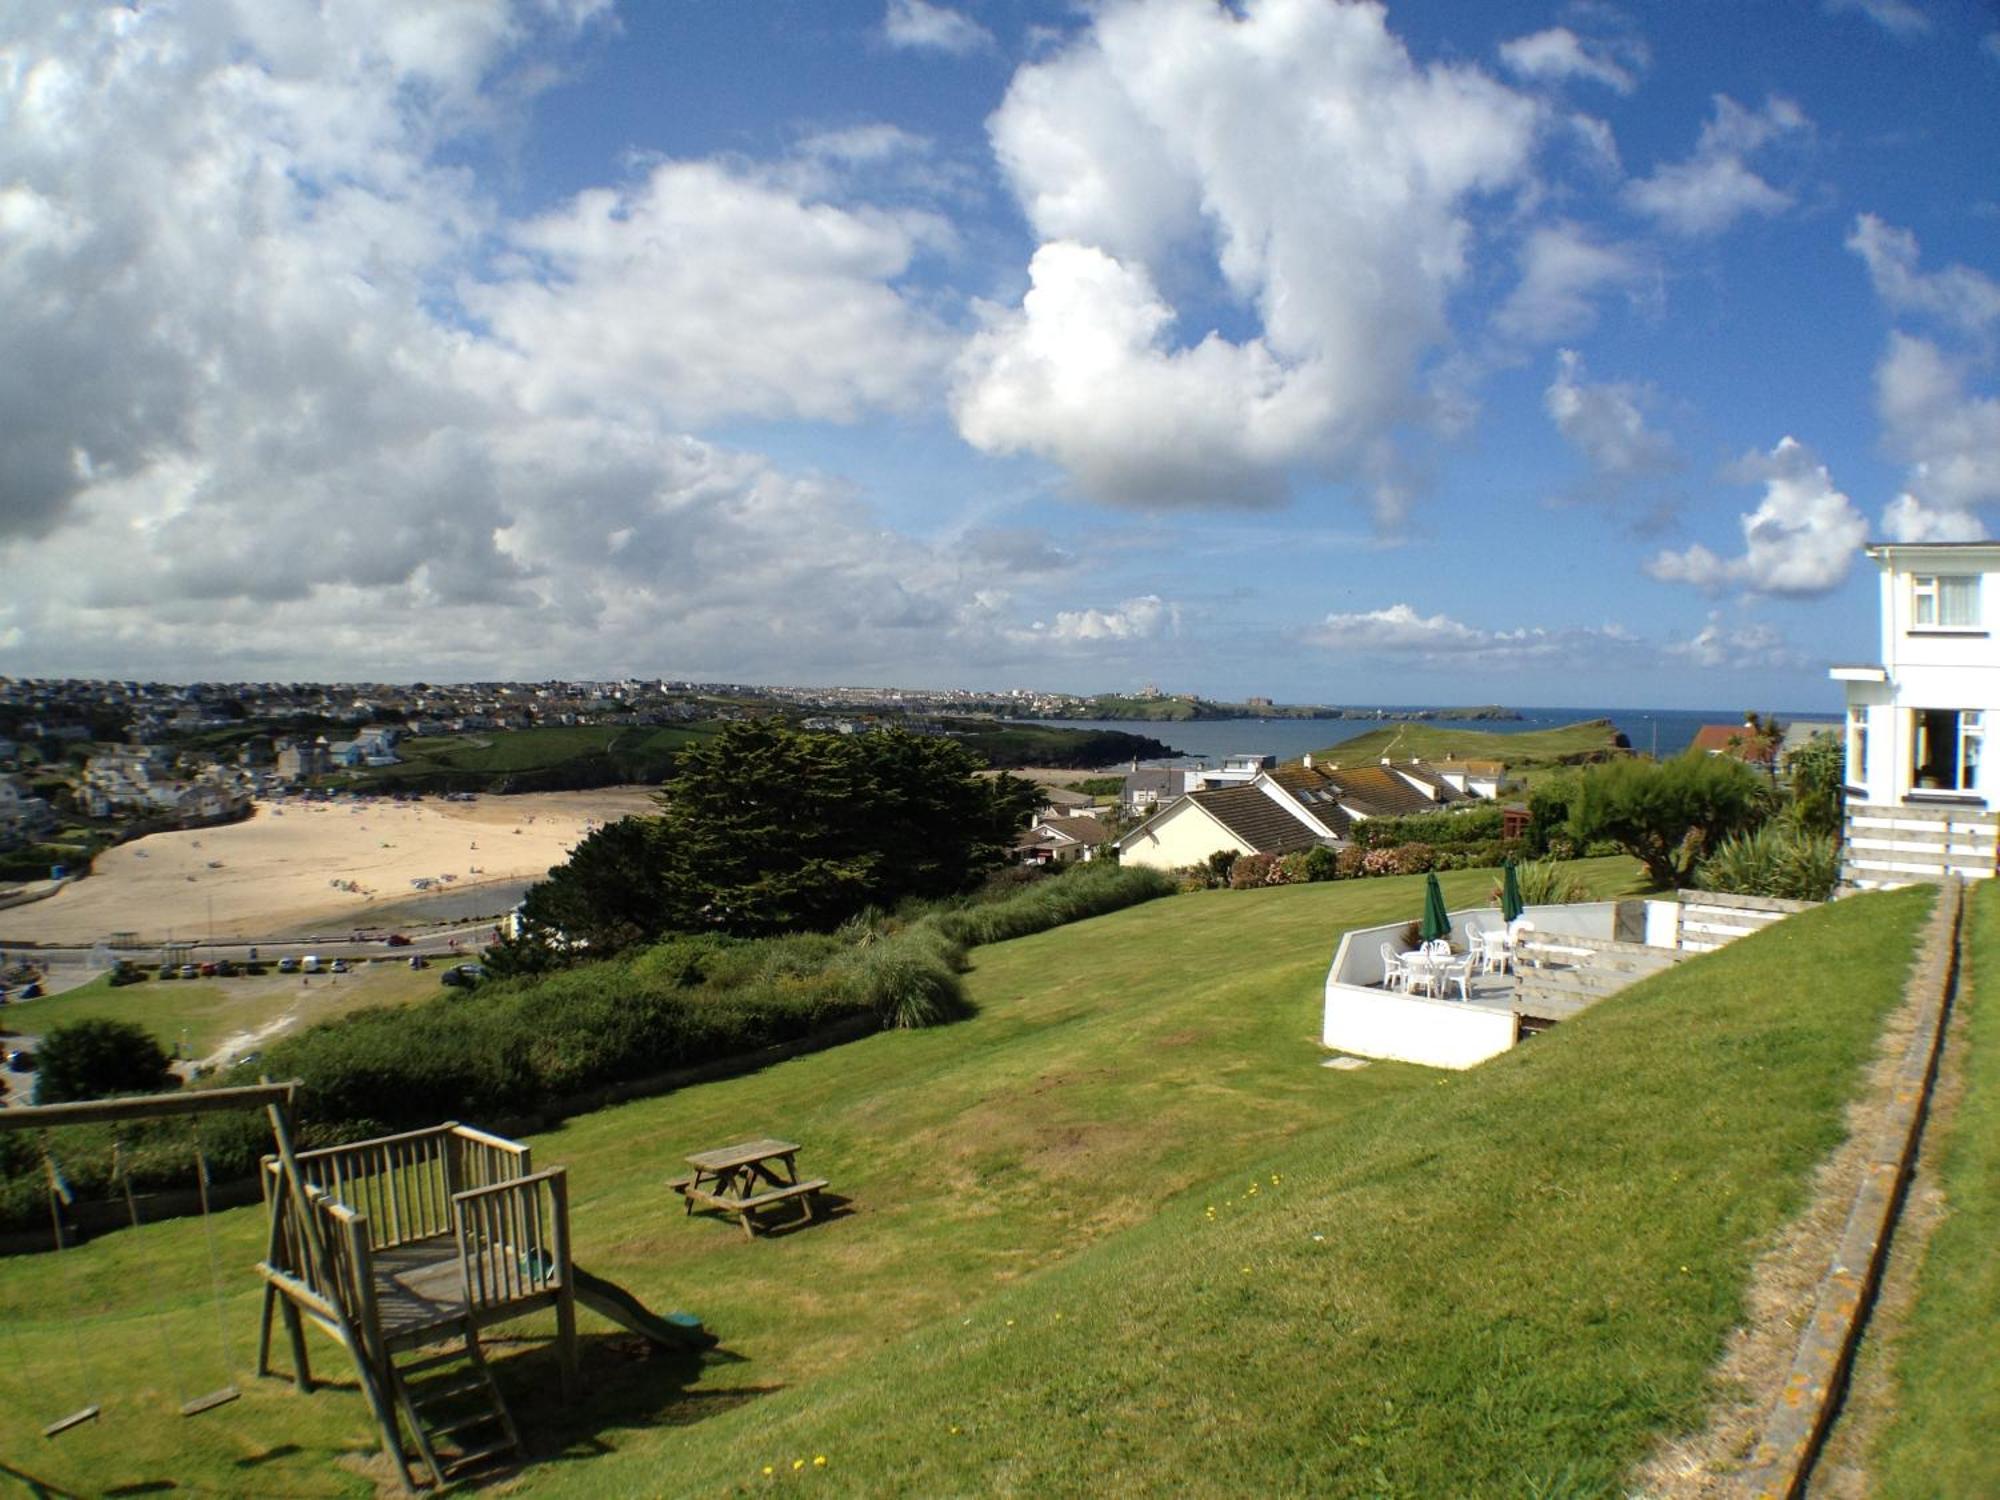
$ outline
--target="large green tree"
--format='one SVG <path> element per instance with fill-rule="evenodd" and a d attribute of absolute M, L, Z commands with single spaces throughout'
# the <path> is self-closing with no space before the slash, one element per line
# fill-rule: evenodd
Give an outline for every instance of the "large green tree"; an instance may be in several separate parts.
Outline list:
<path fill-rule="evenodd" d="M 1000 865 L 1038 798 L 1032 785 L 1011 776 L 986 776 L 976 755 L 951 739 L 894 732 L 849 736 L 799 732 L 767 719 L 733 724 L 713 740 L 683 752 L 678 774 L 662 794 L 668 925 L 675 930 L 718 930 L 744 935 L 831 927 L 869 905 L 890 906 L 909 897 L 938 897 L 960 892 Z"/>
<path fill-rule="evenodd" d="M 524 938 L 489 951 L 501 970 L 514 973 L 589 954 L 598 956 L 675 931 L 717 931 L 746 936 L 831 928 L 864 908 L 963 891 L 1003 863 L 1039 796 L 1032 785 L 1012 776 L 985 776 L 978 756 L 952 739 L 892 732 L 849 736 L 801 732 L 769 719 L 731 724 L 713 739 L 683 751 L 676 776 L 663 790 L 659 817 L 627 819 L 594 834 L 524 902 Z"/>
<path fill-rule="evenodd" d="M 1766 782 L 1745 764 L 1728 755 L 1712 756 L 1693 751 L 1661 763 L 1631 757 L 1585 768 L 1568 783 L 1567 832 L 1581 845 L 1608 839 L 1643 861 L 1654 884 L 1669 888 L 1686 885 L 1705 850 L 1722 839 L 1755 825 L 1767 812 L 1769 792 Z"/>
<path fill-rule="evenodd" d="M 49 1104 L 121 1094 L 168 1091 L 177 1086 L 166 1053 L 152 1035 L 135 1022 L 106 1018 L 82 1019 L 52 1027 L 37 1048 L 37 1074 L 34 1095 L 35 1104 Z"/>

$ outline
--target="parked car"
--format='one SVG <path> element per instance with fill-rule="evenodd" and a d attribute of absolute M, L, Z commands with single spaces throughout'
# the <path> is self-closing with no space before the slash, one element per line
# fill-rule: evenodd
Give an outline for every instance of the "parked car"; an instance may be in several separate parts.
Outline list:
<path fill-rule="evenodd" d="M 188 963 L 180 966 L 178 973 L 181 979 L 188 980 L 199 978 L 202 972 L 200 967 L 192 963 Z"/>
<path fill-rule="evenodd" d="M 446 986 L 471 988 L 484 978 L 484 968 L 478 964 L 466 963 L 453 966 L 445 971 L 440 977 L 441 983 Z"/>
<path fill-rule="evenodd" d="M 219 972 L 219 965 L 213 961 L 200 963 L 198 972 L 201 977 L 216 977 Z"/>
<path fill-rule="evenodd" d="M 392 947 L 405 947 L 411 945 L 412 940 L 408 935 L 400 933 L 391 933 L 385 938 L 386 945 Z"/>
<path fill-rule="evenodd" d="M 307 975 L 321 972 L 322 964 L 321 959 L 316 955 L 306 955 L 300 961 L 300 970 Z"/>
<path fill-rule="evenodd" d="M 10 1071 L 17 1073 L 25 1073 L 33 1071 L 36 1066 L 36 1059 L 33 1052 L 17 1048 L 7 1054 L 7 1066 Z"/>
<path fill-rule="evenodd" d="M 413 954 L 407 960 L 409 968 L 413 970 L 422 970 L 428 967 L 428 960 L 426 956 L 421 954 Z"/>
<path fill-rule="evenodd" d="M 331 972 L 338 974 L 343 974 L 349 972 L 350 966 L 345 958 L 335 958 L 330 964 Z"/>
<path fill-rule="evenodd" d="M 298 973 L 300 966 L 299 960 L 292 956 L 283 956 L 278 961 L 278 972 L 285 974 Z"/>
<path fill-rule="evenodd" d="M 23 1001 L 36 999 L 41 997 L 44 992 L 41 982 L 32 980 L 23 986 L 16 998 Z"/>

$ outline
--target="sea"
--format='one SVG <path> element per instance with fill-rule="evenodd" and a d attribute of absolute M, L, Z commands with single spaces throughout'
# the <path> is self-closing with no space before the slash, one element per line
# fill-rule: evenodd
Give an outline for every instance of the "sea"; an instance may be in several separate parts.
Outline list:
<path fill-rule="evenodd" d="M 1062 720 L 1034 721 L 1045 727 L 1119 731 L 1153 737 L 1178 752 L 1174 757 L 1143 762 L 1149 765 L 1181 765 L 1239 754 L 1274 754 L 1282 763 L 1393 724 L 1413 710 L 1384 708 L 1385 718 L 1204 720 L 1183 722 L 1151 722 L 1127 720 Z M 1691 710 L 1574 708 L 1521 708 L 1517 719 L 1456 720 L 1440 718 L 1419 720 L 1431 725 L 1505 734 L 1557 727 L 1586 720 L 1608 719 L 1625 734 L 1635 751 L 1664 758 L 1686 750 L 1703 724 L 1736 724 L 1742 721 L 1741 710 Z M 1822 711 L 1792 715 L 1779 711 L 1776 716 L 1782 724 L 1796 719 L 1834 723 L 1837 717 Z"/>

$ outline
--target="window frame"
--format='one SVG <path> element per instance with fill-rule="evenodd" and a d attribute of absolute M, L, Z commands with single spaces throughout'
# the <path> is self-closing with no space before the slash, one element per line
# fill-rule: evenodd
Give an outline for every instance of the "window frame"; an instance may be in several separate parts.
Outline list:
<path fill-rule="evenodd" d="M 1920 799 L 1928 797 L 1960 799 L 1980 795 L 1979 770 L 1983 755 L 1984 727 L 1982 709 L 1911 708 L 1909 795 Z M 1939 740 L 1948 737 L 1949 762 L 1939 760 Z M 1927 788 L 1920 783 L 1928 776 L 1939 784 Z"/>
<path fill-rule="evenodd" d="M 1867 766 L 1869 711 L 1866 706 L 1850 706 L 1848 710 L 1845 739 L 1843 772 L 1845 785 L 1850 788 L 1863 789 L 1867 788 Z"/>
<path fill-rule="evenodd" d="M 1928 633 L 1973 633 L 1983 631 L 1983 575 L 1978 573 L 1940 573 L 1911 574 L 1910 630 Z M 1953 602 L 1970 607 L 1964 610 L 1967 619 L 1947 620 L 1948 604 Z"/>

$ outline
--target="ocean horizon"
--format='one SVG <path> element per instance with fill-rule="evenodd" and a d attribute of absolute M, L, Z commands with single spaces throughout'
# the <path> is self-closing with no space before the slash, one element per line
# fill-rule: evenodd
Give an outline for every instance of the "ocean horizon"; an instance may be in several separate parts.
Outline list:
<path fill-rule="evenodd" d="M 1020 720 L 1050 727 L 1118 731 L 1149 736 L 1171 747 L 1177 755 L 1142 762 L 1151 765 L 1218 759 L 1233 754 L 1271 754 L 1284 761 L 1334 747 L 1398 719 L 1299 719 L 1278 718 L 1156 722 L 1129 720 Z M 1437 719 L 1420 722 L 1506 734 L 1557 727 L 1585 720 L 1608 719 L 1626 735 L 1635 751 L 1667 758 L 1684 751 L 1705 723 L 1741 723 L 1741 710 L 1558 708 L 1517 708 L 1518 719 L 1457 721 Z M 1781 724 L 1799 720 L 1838 722 L 1838 714 L 1832 711 L 1791 713 L 1774 711 Z M 1418 708 L 1383 706 L 1389 715 L 1418 712 Z"/>

